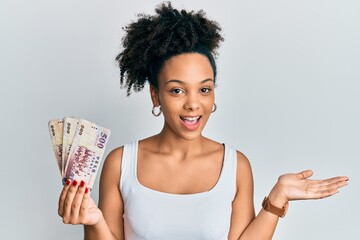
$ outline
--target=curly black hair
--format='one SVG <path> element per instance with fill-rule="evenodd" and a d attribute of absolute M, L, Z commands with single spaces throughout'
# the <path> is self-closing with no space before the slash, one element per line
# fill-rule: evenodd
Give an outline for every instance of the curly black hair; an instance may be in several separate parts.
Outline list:
<path fill-rule="evenodd" d="M 179 54 L 191 52 L 198 52 L 208 57 L 213 68 L 215 77 L 216 73 L 216 68 L 213 56 L 217 56 L 216 50 L 220 45 L 223 38 L 220 34 L 221 28 L 217 22 L 207 19 L 205 12 L 201 10 L 197 12 L 183 10 L 179 11 L 173 8 L 170 2 L 164 2 L 155 9 L 156 15 L 139 14 L 137 21 L 131 23 L 123 29 L 126 33 L 122 40 L 122 44 L 124 49 L 116 58 L 120 68 L 120 81 L 121 87 L 127 87 L 127 95 L 130 96 L 132 88 L 135 92 L 141 91 L 147 81 L 156 88 L 158 87 L 157 76 L 164 62 L 171 57 Z"/>

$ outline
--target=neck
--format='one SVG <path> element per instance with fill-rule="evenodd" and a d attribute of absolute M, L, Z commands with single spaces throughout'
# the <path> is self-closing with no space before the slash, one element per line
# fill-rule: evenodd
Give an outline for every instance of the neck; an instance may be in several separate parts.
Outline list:
<path fill-rule="evenodd" d="M 206 138 L 201 135 L 195 138 L 190 139 L 186 139 L 176 135 L 172 132 L 168 131 L 164 128 L 157 136 L 158 140 L 158 146 L 159 152 L 170 153 L 173 155 L 177 155 L 181 158 L 185 158 L 186 156 L 190 156 L 194 154 L 197 154 L 202 151 Z"/>

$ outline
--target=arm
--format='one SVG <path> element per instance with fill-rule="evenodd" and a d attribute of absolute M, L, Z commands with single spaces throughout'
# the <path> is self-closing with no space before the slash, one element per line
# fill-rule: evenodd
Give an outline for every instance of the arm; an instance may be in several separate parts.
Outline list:
<path fill-rule="evenodd" d="M 125 239 L 124 237 L 123 220 L 123 202 L 120 191 L 119 185 L 120 181 L 121 169 L 121 164 L 123 148 L 119 148 L 112 151 L 108 156 L 105 161 L 102 171 L 100 181 L 99 207 L 101 210 L 103 216 L 97 225 L 84 225 L 85 239 L 89 240 L 94 239 L 100 240 L 101 239 L 108 239 L 121 240 Z"/>
<path fill-rule="evenodd" d="M 231 240 L 239 239 L 244 240 L 244 239 L 248 240 L 252 239 L 256 240 L 271 239 L 274 233 L 279 217 L 262 209 L 256 217 L 255 216 L 253 201 L 253 179 L 251 166 L 249 161 L 246 156 L 239 152 L 237 152 L 237 193 L 233 202 L 232 211 L 231 225 L 228 239 Z M 273 196 L 269 194 L 269 198 L 273 205 Z"/>
<path fill-rule="evenodd" d="M 271 239 L 275 231 L 279 217 L 262 209 L 256 217 L 252 214 L 247 213 L 246 209 L 249 208 L 253 209 L 253 202 L 249 203 L 253 195 L 253 184 L 250 164 L 247 158 L 242 154 L 238 152 L 238 176 L 237 181 L 238 191 L 233 203 L 233 212 L 231 222 L 232 222 L 229 234 L 229 239 L 251 240 L 252 239 Z M 285 174 L 279 177 L 278 181 L 271 191 L 268 197 L 272 204 L 280 208 L 285 205 L 288 201 L 294 200 L 313 199 L 319 199 L 331 196 L 338 192 L 338 189 L 346 185 L 348 177 L 337 177 L 324 180 L 311 180 L 307 178 L 312 177 L 312 171 L 308 170 L 295 174 Z M 252 186 L 243 186 L 249 184 Z"/>
<path fill-rule="evenodd" d="M 90 195 L 90 191 L 86 187 L 84 182 L 78 183 L 75 181 L 71 182 L 69 179 L 64 187 L 60 196 L 59 203 L 58 214 L 62 217 L 64 224 L 80 224 L 84 225 L 85 235 L 85 239 L 92 240 L 90 239 L 124 240 L 123 233 L 123 222 L 122 218 L 123 208 L 123 204 L 119 189 L 120 172 L 122 153 L 122 148 L 119 148 L 112 151 L 108 156 L 105 161 L 102 172 L 100 182 L 100 192 L 99 209 L 96 205 Z"/>

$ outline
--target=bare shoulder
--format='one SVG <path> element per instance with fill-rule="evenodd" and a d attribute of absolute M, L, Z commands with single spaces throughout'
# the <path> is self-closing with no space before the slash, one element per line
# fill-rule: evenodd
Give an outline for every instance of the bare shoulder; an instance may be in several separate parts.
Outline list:
<path fill-rule="evenodd" d="M 106 161 L 117 161 L 115 160 L 121 161 L 123 151 L 124 147 L 125 146 L 120 146 L 120 147 L 113 149 L 108 155 L 106 159 L 108 160 Z"/>
<path fill-rule="evenodd" d="M 117 148 L 116 148 L 111 151 L 106 158 L 105 163 L 103 164 L 107 164 L 112 166 L 117 165 L 117 166 L 121 166 L 122 156 L 124 147 L 122 146 Z"/>
<path fill-rule="evenodd" d="M 123 146 L 116 148 L 111 151 L 106 158 L 103 167 L 101 177 L 101 181 L 106 181 L 107 183 L 110 179 L 110 181 L 119 182 L 120 178 L 121 170 L 121 166 L 123 151 Z"/>
<path fill-rule="evenodd" d="M 243 170 L 251 170 L 251 166 L 249 159 L 241 152 L 237 150 L 236 153 L 237 153 L 237 157 L 238 169 L 239 167 Z M 250 169 L 248 169 L 249 167 Z"/>
<path fill-rule="evenodd" d="M 237 152 L 237 178 L 238 188 L 240 184 L 241 185 L 248 185 L 246 184 L 252 185 L 253 179 L 252 170 L 251 165 L 249 160 L 242 152 L 238 151 Z"/>

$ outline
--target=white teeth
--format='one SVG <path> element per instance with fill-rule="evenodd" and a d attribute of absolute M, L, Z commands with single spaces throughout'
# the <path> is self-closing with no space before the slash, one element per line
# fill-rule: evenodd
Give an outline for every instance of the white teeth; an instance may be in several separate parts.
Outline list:
<path fill-rule="evenodd" d="M 185 123 L 185 126 L 194 126 L 198 123 L 200 118 L 201 118 L 201 116 L 195 117 L 186 117 L 180 116 L 180 118 L 184 125 Z"/>
<path fill-rule="evenodd" d="M 195 121 L 199 119 L 199 117 L 180 117 L 183 119 L 189 121 Z"/>
<path fill-rule="evenodd" d="M 191 118 L 185 118 L 186 120 L 193 121 L 198 119 L 198 117 L 195 117 Z"/>

